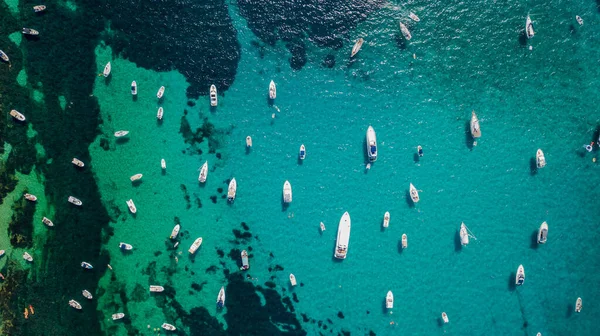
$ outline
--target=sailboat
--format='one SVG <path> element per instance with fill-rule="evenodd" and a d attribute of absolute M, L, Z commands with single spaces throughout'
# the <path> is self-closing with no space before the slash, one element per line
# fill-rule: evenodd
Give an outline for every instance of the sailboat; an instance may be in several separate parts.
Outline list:
<path fill-rule="evenodd" d="M 477 117 L 474 110 L 472 112 L 472 116 L 470 122 L 470 131 L 473 138 L 475 140 L 473 144 L 476 147 L 477 143 L 476 139 L 480 137 L 481 137 L 481 132 L 478 118 Z"/>
<path fill-rule="evenodd" d="M 525 32 L 528 39 L 532 38 L 535 34 L 532 22 L 529 15 L 528 15 L 526 19 Z"/>
<path fill-rule="evenodd" d="M 208 163 L 206 160 L 205 162 L 200 169 L 200 173 L 198 179 L 199 182 L 201 183 L 205 183 L 207 178 L 208 170 Z"/>
<path fill-rule="evenodd" d="M 225 303 L 225 291 L 223 286 L 222 286 L 218 294 L 217 303 L 217 308 L 223 308 Z"/>
<path fill-rule="evenodd" d="M 352 49 L 351 53 L 351 57 L 354 57 L 360 50 L 364 42 L 364 40 L 363 38 L 359 38 L 355 43 Z"/>
<path fill-rule="evenodd" d="M 461 245 L 468 245 L 469 243 L 469 236 L 466 225 L 462 222 L 460 228 L 460 235 Z"/>
<path fill-rule="evenodd" d="M 413 202 L 415 203 L 419 202 L 420 198 L 419 199 L 419 194 L 417 190 L 412 183 L 410 183 L 409 190 L 410 196 Z"/>
<path fill-rule="evenodd" d="M 103 71 L 103 75 L 105 78 L 109 76 L 111 72 L 111 64 L 109 61 L 105 66 L 104 70 Z"/>

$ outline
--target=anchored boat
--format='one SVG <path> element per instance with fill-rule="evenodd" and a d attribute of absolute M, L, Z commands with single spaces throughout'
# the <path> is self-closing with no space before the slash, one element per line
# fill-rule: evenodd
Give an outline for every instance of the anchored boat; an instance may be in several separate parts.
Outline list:
<path fill-rule="evenodd" d="M 480 137 L 481 137 L 481 132 L 478 118 L 477 117 L 474 110 L 473 109 L 470 124 L 470 131 L 473 138 L 475 140 L 473 144 L 474 146 L 477 144 L 476 139 Z"/>
<path fill-rule="evenodd" d="M 386 228 L 389 226 L 390 217 L 390 213 L 386 211 L 383 218 L 383 227 Z"/>
<path fill-rule="evenodd" d="M 114 136 L 118 138 L 123 137 L 129 134 L 129 131 L 125 130 L 119 130 L 121 131 L 116 131 L 114 134 Z"/>
<path fill-rule="evenodd" d="M 108 62 L 105 67 L 103 71 L 103 75 L 105 78 L 109 76 L 111 72 L 111 64 L 112 63 Z"/>
<path fill-rule="evenodd" d="M 304 160 L 306 156 L 306 150 L 304 145 L 303 143 L 300 147 L 299 152 L 299 158 L 300 160 Z"/>
<path fill-rule="evenodd" d="M 401 240 L 402 248 L 405 249 L 407 248 L 407 235 L 405 234 L 403 234 L 401 238 Z"/>
<path fill-rule="evenodd" d="M 15 111 L 14 109 L 10 111 L 10 115 L 15 119 L 19 121 L 25 121 L 26 119 L 24 115 L 16 110 Z"/>
<path fill-rule="evenodd" d="M 161 86 L 158 91 L 157 94 L 157 98 L 160 99 L 162 98 L 164 94 L 165 88 L 164 86 Z"/>
<path fill-rule="evenodd" d="M 217 303 L 217 308 L 223 308 L 225 303 L 225 291 L 223 286 L 222 286 L 218 294 Z"/>
<path fill-rule="evenodd" d="M 442 319 L 444 323 L 449 323 L 449 320 L 447 314 L 444 312 L 442 312 Z"/>
<path fill-rule="evenodd" d="M 334 254 L 335 258 L 341 259 L 345 259 L 347 255 L 349 242 L 350 233 L 351 225 L 351 220 L 348 212 L 345 212 L 342 216 L 339 223 L 338 227 L 338 231 L 336 245 L 336 249 Z"/>
<path fill-rule="evenodd" d="M 419 202 L 420 198 L 419 199 L 419 194 L 417 190 L 412 183 L 410 183 L 409 190 L 410 196 L 413 202 L 415 203 Z"/>
<path fill-rule="evenodd" d="M 150 292 L 162 292 L 164 291 L 164 287 L 162 286 L 154 285 L 150 285 L 149 288 Z"/>
<path fill-rule="evenodd" d="M 547 222 L 545 220 L 540 226 L 538 233 L 537 242 L 540 244 L 545 244 L 547 240 L 548 228 Z"/>
<path fill-rule="evenodd" d="M 93 269 L 93 266 L 89 263 L 84 261 L 82 262 L 81 263 L 81 267 L 85 269 Z"/>
<path fill-rule="evenodd" d="M 580 297 L 578 297 L 576 301 L 575 310 L 575 312 L 580 312 L 582 308 L 582 298 Z"/>
<path fill-rule="evenodd" d="M 292 286 L 296 286 L 297 284 L 297 282 L 294 274 L 290 274 L 289 277 L 291 285 Z"/>
<path fill-rule="evenodd" d="M 91 293 L 87 290 L 83 290 L 82 293 L 82 295 L 86 298 L 90 300 L 94 298 L 93 297 Z"/>
<path fill-rule="evenodd" d="M 158 120 L 162 120 L 164 112 L 164 111 L 163 107 L 159 107 L 157 111 L 157 118 Z"/>
<path fill-rule="evenodd" d="M 76 158 L 73 158 L 72 161 L 73 164 L 78 167 L 83 168 L 85 164 L 80 160 Z"/>
<path fill-rule="evenodd" d="M 176 327 L 172 325 L 167 323 L 164 323 L 160 326 L 164 329 L 168 331 L 172 331 L 176 330 Z"/>
<path fill-rule="evenodd" d="M 272 100 L 276 99 L 276 86 L 274 81 L 272 80 L 271 79 L 269 86 L 269 98 Z"/>
<path fill-rule="evenodd" d="M 80 206 L 82 205 L 82 201 L 72 196 L 69 196 L 68 201 L 69 202 L 75 205 Z"/>
<path fill-rule="evenodd" d="M 241 252 L 242 268 L 241 266 L 240 270 L 247 270 L 249 269 L 248 254 L 246 250 L 244 250 Z"/>
<path fill-rule="evenodd" d="M 227 197 L 229 202 L 233 202 L 235 200 L 237 188 L 237 183 L 234 177 L 232 179 L 229 184 L 228 188 L 228 192 Z"/>
<path fill-rule="evenodd" d="M 372 126 L 369 126 L 367 130 L 366 137 L 366 148 L 368 157 L 370 162 L 374 162 L 377 160 L 377 156 L 378 152 L 377 149 L 377 145 L 376 134 Z"/>
<path fill-rule="evenodd" d="M 363 38 L 359 38 L 355 43 L 352 49 L 351 53 L 351 57 L 354 57 L 360 50 L 364 42 L 364 40 Z"/>
<path fill-rule="evenodd" d="M 393 308 L 394 300 L 393 294 L 392 291 L 388 291 L 386 297 L 386 308 L 391 309 Z"/>
<path fill-rule="evenodd" d="M 216 107 L 218 103 L 217 93 L 217 89 L 215 85 L 211 85 L 210 90 L 210 104 L 212 107 Z"/>
<path fill-rule="evenodd" d="M 199 175 L 198 180 L 201 183 L 205 183 L 207 178 L 208 170 L 208 163 L 206 160 L 205 163 L 201 166 Z"/>
<path fill-rule="evenodd" d="M 522 285 L 524 282 L 525 278 L 525 274 L 523 265 L 519 265 L 519 266 L 517 270 L 516 279 L 515 281 L 516 285 Z"/>
<path fill-rule="evenodd" d="M 51 227 L 55 226 L 54 225 L 52 221 L 46 217 L 43 217 L 42 219 L 42 223 L 43 223 L 48 226 Z"/>
<path fill-rule="evenodd" d="M 137 85 L 136 81 L 132 81 L 131 86 L 131 94 L 135 96 L 136 94 L 137 96 Z"/>
<path fill-rule="evenodd" d="M 128 251 L 133 249 L 132 245 L 122 242 L 119 243 L 119 248 L 122 250 L 128 250 Z"/>
<path fill-rule="evenodd" d="M 34 29 L 28 28 L 22 28 L 22 33 L 25 35 L 30 35 L 35 36 L 39 35 L 39 31 L 38 31 Z"/>
<path fill-rule="evenodd" d="M 461 245 L 468 245 L 469 243 L 469 236 L 466 225 L 464 223 L 461 223 L 460 230 L 459 234 L 460 234 Z"/>
<path fill-rule="evenodd" d="M 170 236 L 170 239 L 175 239 L 177 236 L 180 230 L 180 224 L 176 224 L 174 227 Z"/>
<path fill-rule="evenodd" d="M 195 254 L 195 253 L 200 246 L 201 246 L 203 239 L 202 237 L 198 237 L 193 243 L 188 250 L 189 253 L 191 254 Z"/>
<path fill-rule="evenodd" d="M 284 183 L 283 188 L 283 199 L 284 203 L 291 203 L 292 201 L 292 189 L 290 184 L 289 181 L 286 180 Z"/>
<path fill-rule="evenodd" d="M 134 214 L 137 212 L 137 209 L 132 199 L 126 201 L 126 203 L 131 213 Z"/>
<path fill-rule="evenodd" d="M 117 320 L 121 319 L 126 315 L 123 313 L 114 313 L 116 314 L 112 314 L 112 320 Z"/>
<path fill-rule="evenodd" d="M 81 310 L 82 308 L 82 307 L 78 302 L 74 300 L 70 300 L 69 303 L 70 306 L 78 310 Z"/>
<path fill-rule="evenodd" d="M 542 150 L 540 149 L 538 149 L 536 153 L 536 164 L 537 168 L 543 168 L 546 166 L 546 162 L 544 154 Z"/>
<path fill-rule="evenodd" d="M 130 181 L 133 182 L 139 180 L 143 177 L 143 174 L 136 174 L 130 177 Z"/>
<path fill-rule="evenodd" d="M 412 37 L 411 33 L 410 32 L 406 26 L 401 22 L 399 22 L 400 29 L 403 36 L 404 36 L 406 40 L 410 40 Z"/>
<path fill-rule="evenodd" d="M 528 39 L 532 38 L 535 34 L 532 22 L 529 15 L 528 15 L 526 19 L 525 32 Z"/>

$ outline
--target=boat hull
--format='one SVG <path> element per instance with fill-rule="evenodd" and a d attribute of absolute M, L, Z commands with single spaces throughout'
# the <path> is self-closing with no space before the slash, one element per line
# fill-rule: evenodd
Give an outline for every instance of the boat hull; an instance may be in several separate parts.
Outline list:
<path fill-rule="evenodd" d="M 540 227 L 538 231 L 538 235 L 537 240 L 538 244 L 545 244 L 547 240 L 548 230 L 548 226 L 546 222 L 543 222 Z"/>
<path fill-rule="evenodd" d="M 336 249 L 334 255 L 335 258 L 340 259 L 345 259 L 347 256 L 349 241 L 351 225 L 351 221 L 349 213 L 345 212 L 341 218 L 339 223 L 338 230 L 336 245 Z"/>
<path fill-rule="evenodd" d="M 370 162 L 375 162 L 377 159 L 378 152 L 376 134 L 374 130 L 371 126 L 369 126 L 366 135 L 366 149 L 368 158 Z"/>

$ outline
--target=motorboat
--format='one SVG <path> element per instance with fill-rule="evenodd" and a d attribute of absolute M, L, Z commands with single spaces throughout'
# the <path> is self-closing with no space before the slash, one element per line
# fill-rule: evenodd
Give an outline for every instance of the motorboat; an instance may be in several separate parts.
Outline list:
<path fill-rule="evenodd" d="M 72 161 L 73 164 L 78 167 L 83 168 L 85 164 L 80 160 L 76 158 L 73 158 Z"/>
<path fill-rule="evenodd" d="M 323 222 L 320 222 L 320 226 L 321 232 L 326 230 L 326 228 Z"/>
<path fill-rule="evenodd" d="M 164 291 L 164 287 L 162 286 L 154 285 L 150 285 L 149 288 L 150 292 L 162 292 Z"/>
<path fill-rule="evenodd" d="M 300 147 L 299 152 L 299 158 L 300 160 L 304 160 L 306 156 L 306 150 L 304 145 L 303 143 Z"/>
<path fill-rule="evenodd" d="M 406 249 L 408 245 L 407 242 L 407 235 L 405 234 L 403 234 L 401 238 L 401 242 L 403 250 L 404 249 Z"/>
<path fill-rule="evenodd" d="M 461 223 L 459 234 L 460 235 L 461 245 L 468 245 L 469 243 L 469 236 L 466 225 L 464 223 Z"/>
<path fill-rule="evenodd" d="M 244 250 L 241 252 L 241 256 L 242 266 L 240 269 L 241 270 L 248 270 L 249 268 L 248 254 L 246 250 Z"/>
<path fill-rule="evenodd" d="M 43 217 L 42 219 L 42 223 L 50 227 L 53 227 L 54 225 L 52 221 L 46 217 Z"/>
<path fill-rule="evenodd" d="M 276 99 L 276 86 L 274 81 L 272 80 L 271 79 L 269 86 L 269 98 L 272 100 Z"/>
<path fill-rule="evenodd" d="M 34 195 L 27 193 L 25 193 L 24 196 L 26 200 L 33 202 L 37 201 L 37 197 Z"/>
<path fill-rule="evenodd" d="M 93 266 L 89 263 L 84 261 L 82 262 L 81 263 L 81 267 L 85 269 L 93 269 Z"/>
<path fill-rule="evenodd" d="M 386 308 L 388 309 L 393 309 L 394 299 L 392 291 L 388 291 L 386 297 Z"/>
<path fill-rule="evenodd" d="M 523 265 L 519 265 L 519 266 L 517 270 L 516 279 L 515 281 L 516 285 L 522 285 L 524 282 L 525 278 L 525 274 Z"/>
<path fill-rule="evenodd" d="M 78 302 L 74 300 L 70 300 L 69 303 L 70 306 L 78 310 L 81 310 L 82 308 L 82 307 Z"/>
<path fill-rule="evenodd" d="M 548 226 L 546 221 L 544 221 L 540 226 L 538 233 L 537 240 L 538 243 L 541 244 L 545 244 L 547 240 L 548 230 Z"/>
<path fill-rule="evenodd" d="M 218 294 L 217 303 L 217 308 L 223 308 L 225 303 L 225 290 L 223 286 L 222 286 Z"/>
<path fill-rule="evenodd" d="M 449 323 L 449 320 L 447 314 L 444 312 L 442 312 L 442 319 L 444 323 Z"/>
<path fill-rule="evenodd" d="M 39 31 L 35 30 L 36 29 L 27 28 L 23 27 L 25 28 L 22 28 L 22 34 L 26 35 L 30 35 L 35 36 L 39 35 Z"/>
<path fill-rule="evenodd" d="M 135 96 L 136 94 L 137 96 L 137 85 L 136 81 L 132 81 L 131 86 L 131 94 Z"/>
<path fill-rule="evenodd" d="M 125 130 L 119 130 L 114 133 L 114 136 L 118 138 L 123 137 L 129 134 L 129 131 Z"/>
<path fill-rule="evenodd" d="M 251 136 L 247 136 L 246 139 L 246 146 L 247 148 L 251 148 L 252 146 L 252 140 Z"/>
<path fill-rule="evenodd" d="M 120 242 L 119 244 L 119 248 L 122 250 L 126 250 L 128 251 L 133 249 L 132 245 L 131 244 L 123 243 L 125 242 Z"/>
<path fill-rule="evenodd" d="M 420 21 L 420 19 L 417 15 L 412 12 L 411 13 L 410 11 L 409 16 L 413 21 L 418 22 Z"/>
<path fill-rule="evenodd" d="M 292 189 L 290 184 L 289 181 L 286 180 L 284 183 L 283 188 L 283 202 L 286 203 L 291 203 L 292 201 Z"/>
<path fill-rule="evenodd" d="M 134 182 L 141 179 L 143 176 L 143 174 L 136 174 L 130 177 L 131 182 Z"/>
<path fill-rule="evenodd" d="M 363 38 L 359 38 L 355 43 L 352 49 L 351 53 L 351 57 L 354 57 L 360 50 L 364 42 L 364 40 Z"/>
<path fill-rule="evenodd" d="M 215 85 L 211 85 L 210 90 L 210 104 L 212 107 L 216 107 L 218 103 L 217 90 L 217 89 Z"/>
<path fill-rule="evenodd" d="M 419 194 L 417 190 L 412 183 L 410 183 L 409 190 L 410 196 L 413 202 L 415 203 L 419 202 L 420 198 L 419 199 Z"/>
<path fill-rule="evenodd" d="M 6 53 L 1 50 L 0 51 L 0 57 L 3 61 L 8 62 L 9 62 L 9 58 Z"/>
<path fill-rule="evenodd" d="M 542 150 L 540 149 L 538 149 L 536 153 L 536 164 L 537 168 L 543 168 L 546 166 L 546 162 L 544 154 Z"/>
<path fill-rule="evenodd" d="M 37 6 L 33 6 L 33 9 L 35 13 L 43 12 L 46 8 L 46 6 L 44 5 L 35 5 Z"/>
<path fill-rule="evenodd" d="M 289 277 L 291 285 L 292 286 L 296 286 L 297 284 L 297 282 L 294 274 L 290 274 Z"/>
<path fill-rule="evenodd" d="M 401 22 L 399 22 L 400 29 L 403 36 L 404 36 L 406 40 L 410 40 L 412 37 L 411 33 L 410 32 L 406 26 Z"/>
<path fill-rule="evenodd" d="M 582 308 L 582 298 L 580 297 L 578 297 L 576 301 L 575 308 L 575 312 L 580 312 Z"/>
<path fill-rule="evenodd" d="M 157 118 L 158 120 L 162 120 L 164 112 L 164 111 L 163 107 L 159 107 L 157 111 Z"/>
<path fill-rule="evenodd" d="M 367 130 L 366 137 L 366 148 L 368 157 L 370 162 L 375 162 L 377 159 L 377 145 L 376 134 L 372 126 L 369 126 Z"/>
<path fill-rule="evenodd" d="M 111 64 L 112 63 L 108 62 L 105 67 L 103 71 L 103 75 L 105 78 L 109 76 L 111 72 Z"/>
<path fill-rule="evenodd" d="M 424 156 L 423 155 L 423 151 L 422 146 L 418 145 L 417 148 L 417 152 L 420 157 Z"/>
<path fill-rule="evenodd" d="M 335 258 L 341 259 L 345 259 L 347 256 L 349 241 L 351 225 L 351 221 L 349 213 L 345 212 L 342 216 L 339 223 L 338 227 L 338 231 L 336 245 L 335 253 L 334 254 Z"/>
<path fill-rule="evenodd" d="M 168 331 L 172 331 L 176 330 L 176 327 L 172 325 L 167 323 L 164 323 L 160 326 L 164 329 Z"/>
<path fill-rule="evenodd" d="M 180 224 L 176 224 L 174 227 L 170 236 L 170 239 L 175 239 L 177 237 L 180 230 Z"/>
<path fill-rule="evenodd" d="M 188 250 L 189 253 L 191 254 L 195 254 L 195 253 L 200 246 L 201 246 L 203 239 L 202 237 L 198 237 L 193 243 Z"/>
<path fill-rule="evenodd" d="M 232 178 L 229 184 L 228 189 L 227 197 L 229 202 L 233 202 L 235 200 L 237 188 L 237 183 L 235 179 L 236 178 Z"/>
<path fill-rule="evenodd" d="M 121 319 L 126 315 L 123 313 L 114 313 L 116 314 L 112 314 L 112 320 L 117 320 Z"/>
<path fill-rule="evenodd" d="M 582 18 L 578 15 L 576 15 L 576 20 L 579 25 L 583 25 L 583 23 L 584 23 Z"/>
<path fill-rule="evenodd" d="M 532 21 L 529 15 L 528 15 L 526 19 L 525 32 L 528 39 L 532 38 L 535 34 Z"/>
<path fill-rule="evenodd" d="M 29 262 L 32 262 L 33 261 L 33 257 L 27 252 L 24 252 L 23 257 L 23 259 Z"/>
<path fill-rule="evenodd" d="M 157 94 L 157 98 L 160 99 L 162 98 L 164 94 L 165 88 L 164 86 L 161 86 L 158 91 Z"/>
<path fill-rule="evenodd" d="M 390 217 L 390 213 L 386 211 L 383 218 L 383 227 L 386 228 L 389 226 Z"/>
<path fill-rule="evenodd" d="M 479 121 L 475 113 L 475 111 L 472 111 L 472 114 L 470 122 L 470 131 L 472 136 L 475 140 L 480 137 L 481 137 L 481 132 L 480 128 Z M 473 144 L 476 145 L 476 143 Z"/>
<path fill-rule="evenodd" d="M 208 163 L 206 160 L 205 163 L 201 166 L 199 175 L 198 180 L 201 183 L 205 183 L 207 178 L 208 170 Z"/>
<path fill-rule="evenodd" d="M 69 196 L 68 198 L 68 202 L 69 202 L 75 205 L 80 206 L 82 205 L 82 201 L 72 196 Z"/>
<path fill-rule="evenodd" d="M 0 257 L 4 256 L 4 255 L 6 251 L 4 250 L 0 250 Z"/>
<path fill-rule="evenodd" d="M 166 162 L 164 158 L 162 159 L 161 160 L 161 167 L 163 170 L 166 169 Z"/>
<path fill-rule="evenodd" d="M 92 293 L 87 290 L 83 290 L 82 293 L 83 296 L 89 300 L 93 299 Z"/>
<path fill-rule="evenodd" d="M 26 119 L 24 115 L 16 110 L 15 111 L 14 109 L 10 111 L 10 115 L 15 119 L 19 121 L 25 121 Z"/>
<path fill-rule="evenodd" d="M 132 199 L 128 200 L 127 199 L 126 203 L 131 213 L 134 214 L 137 212 L 137 209 Z"/>

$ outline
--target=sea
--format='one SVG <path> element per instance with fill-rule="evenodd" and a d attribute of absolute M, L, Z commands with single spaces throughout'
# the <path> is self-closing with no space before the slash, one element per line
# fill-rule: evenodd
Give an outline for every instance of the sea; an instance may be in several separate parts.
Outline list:
<path fill-rule="evenodd" d="M 596 316 L 600 315 L 599 201 L 599 104 L 600 3 L 596 1 L 478 1 L 238 0 L 101 0 L 53 1 L 5 0 L 0 3 L 0 47 L 10 58 L 0 69 L 0 191 L 0 274 L 0 335 L 538 335 L 597 335 Z M 338 222 L 347 211 L 352 223 L 347 259 L 334 259 Z M 366 131 L 371 125 L 377 134 L 378 158 L 367 170 Z M 478 115 L 482 136 L 474 141 L 469 126 L 472 110 Z M 544 220 L 549 227 L 547 244 L 537 244 L 537 231 Z M 458 233 L 462 222 L 470 229 L 470 243 L 462 247 Z M 281 191 L 286 180 L 292 185 L 293 201 L 284 205 Z M 228 184 L 234 177 L 238 183 L 235 202 L 227 202 Z M 522 286 L 514 285 L 518 265 L 524 265 L 526 280 Z M 523 29 L 529 14 L 536 34 L 528 40 Z M 210 107 L 209 87 L 214 84 L 218 91 L 218 106 Z M 535 157 L 538 148 L 544 151 L 547 166 L 537 169 Z M 206 161 L 209 168 L 206 183 L 198 183 L 199 170 Z M 242 250 L 248 251 L 250 269 L 240 271 Z M 414 204 L 408 192 L 411 182 L 419 191 L 420 201 Z M 224 309 L 215 305 L 220 288 L 227 294 Z M 401 35 L 398 22 L 404 23 L 413 35 L 409 41 Z M 20 34 L 22 26 L 39 30 L 37 38 Z M 8 114 L 14 108 L 28 118 L 18 123 Z M 194 255 L 187 250 L 199 236 L 204 242 Z M 349 57 L 357 39 L 365 39 L 359 54 Z M 277 99 L 269 99 L 269 82 L 276 82 Z M 394 307 L 386 309 L 386 292 L 393 291 Z M 31 7 L 43 3 L 48 9 L 36 15 Z M 81 207 L 66 202 L 70 195 L 82 200 Z M 149 285 L 164 286 L 163 293 L 150 293 Z M 138 210 L 132 215 L 125 201 L 132 199 Z M 390 212 L 389 228 L 382 227 L 384 212 Z M 38 196 L 36 203 L 24 200 L 24 192 Z M 112 73 L 106 79 L 101 73 L 109 61 Z M 82 169 L 70 163 L 74 157 L 86 163 Z M 299 160 L 299 146 L 306 146 L 306 159 Z M 584 302 L 580 314 L 574 311 L 578 297 Z M 163 322 L 176 326 L 175 332 L 161 329 Z M 133 245 L 131 252 L 119 249 L 120 242 Z M 82 310 L 70 308 L 69 300 L 79 301 Z M 42 224 L 43 216 L 53 220 L 53 228 Z M 176 237 L 169 237 L 176 224 L 182 228 Z M 401 235 L 408 236 L 408 248 L 402 249 Z M 137 96 L 131 94 L 131 81 L 137 81 Z M 125 138 L 113 136 L 119 130 L 130 131 Z M 84 260 L 94 266 L 90 271 L 79 266 Z M 34 256 L 31 263 L 22 258 L 24 251 Z M 91 301 L 82 296 L 84 288 L 93 294 Z M 156 98 L 159 87 L 166 87 L 162 99 Z M 165 110 L 162 120 L 156 119 L 159 106 Z M 110 318 L 114 313 L 126 314 L 120 321 Z M 144 174 L 140 181 L 129 181 L 134 174 Z M 289 276 L 294 273 L 298 285 L 291 286 Z"/>

